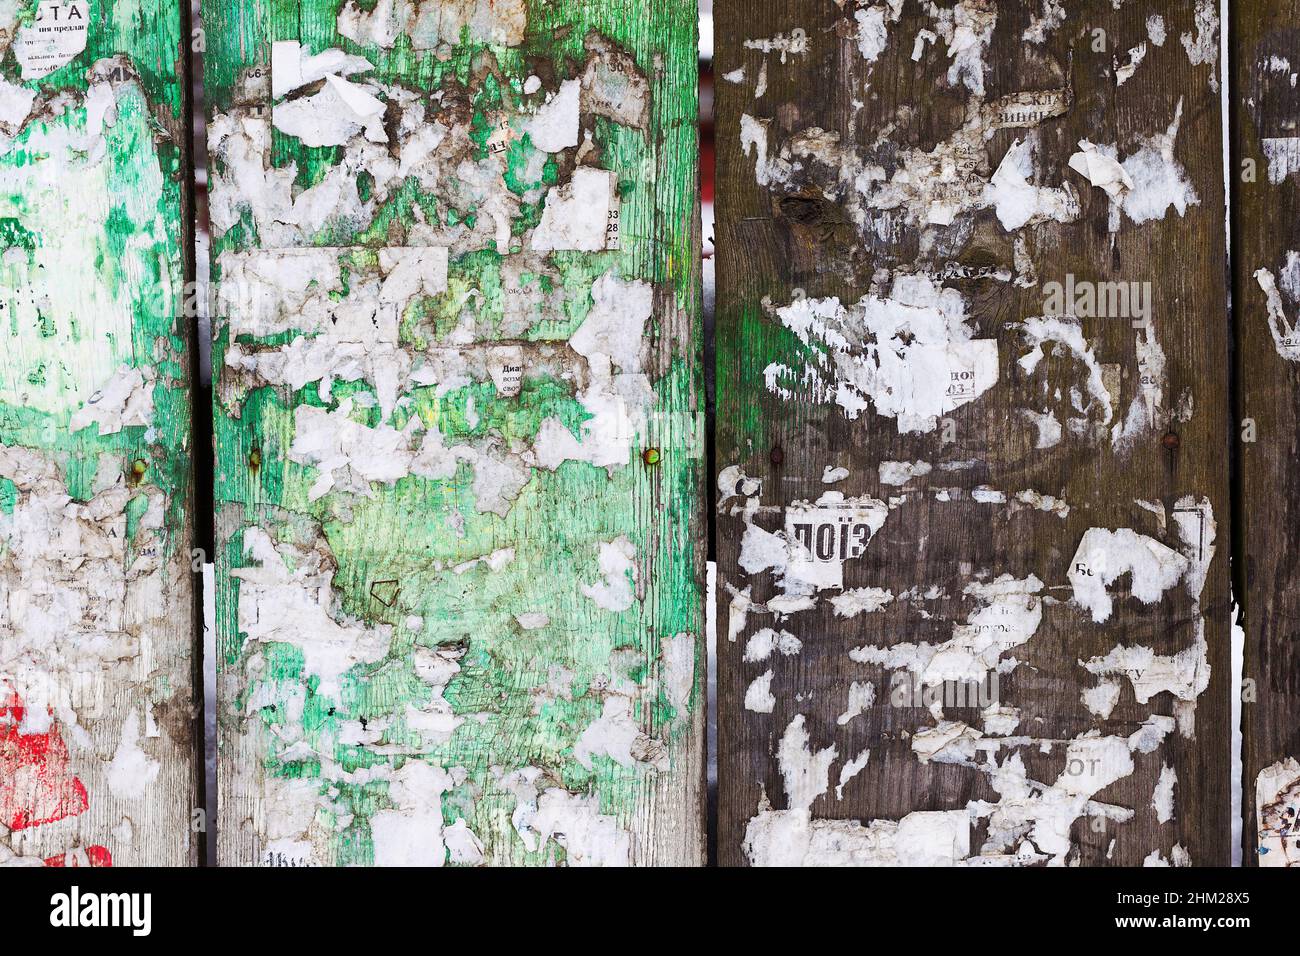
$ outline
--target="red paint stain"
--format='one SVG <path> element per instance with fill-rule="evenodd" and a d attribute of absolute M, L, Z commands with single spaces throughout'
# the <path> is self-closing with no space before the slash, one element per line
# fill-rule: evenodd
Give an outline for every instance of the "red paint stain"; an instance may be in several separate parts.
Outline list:
<path fill-rule="evenodd" d="M 67 747 L 55 726 L 43 734 L 24 734 L 19 731 L 25 709 L 12 693 L 7 703 L 0 704 L 0 820 L 11 830 L 17 831 L 79 815 L 88 809 L 88 797 L 84 785 L 71 771 Z"/>
<path fill-rule="evenodd" d="M 64 854 L 44 859 L 46 867 L 57 868 L 67 867 L 72 868 L 88 867 L 97 868 L 107 868 L 113 866 L 111 852 L 105 847 L 96 845 L 76 850 L 72 850 Z"/>

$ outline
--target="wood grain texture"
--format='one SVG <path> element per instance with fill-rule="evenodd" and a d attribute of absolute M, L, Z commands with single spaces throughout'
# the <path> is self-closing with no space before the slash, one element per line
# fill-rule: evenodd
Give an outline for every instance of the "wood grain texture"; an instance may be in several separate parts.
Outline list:
<path fill-rule="evenodd" d="M 704 855 L 701 452 L 695 4 L 604 0 L 339 3 L 335 0 L 207 0 L 214 263 L 222 285 L 216 325 L 220 860 L 233 865 L 543 865 L 700 864 Z"/>
<path fill-rule="evenodd" d="M 718 266 L 718 417 L 720 860 L 723 864 L 1222 865 L 1229 861 L 1229 650 L 1226 273 L 1217 5 L 1182 3 L 877 3 L 813 0 L 776 4 L 730 0 L 716 5 L 719 155 Z M 1077 298 L 1087 289 L 1111 302 L 1100 310 Z M 1127 310 L 1107 282 L 1137 293 Z M 951 696 L 978 683 L 985 695 Z"/>
<path fill-rule="evenodd" d="M 1300 96 L 1292 80 L 1300 63 L 1300 7 L 1296 3 L 1237 3 L 1233 31 L 1235 110 L 1232 134 L 1234 153 L 1234 300 L 1237 304 L 1237 353 L 1240 414 L 1241 592 L 1246 634 L 1243 698 L 1243 859 L 1246 865 L 1288 866 L 1300 860 L 1300 846 L 1294 833 L 1300 798 L 1300 641 L 1295 622 L 1298 616 L 1295 527 L 1300 518 L 1294 500 L 1299 388 L 1294 332 L 1300 297 L 1300 155 Z"/>
<path fill-rule="evenodd" d="M 177 866 L 195 863 L 201 842 L 190 834 L 202 767 L 196 759 L 197 706 L 192 693 L 196 623 L 191 550 L 192 496 L 190 369 L 192 336 L 183 312 L 190 171 L 183 77 L 187 45 L 178 4 L 156 0 L 36 3 L 0 4 L 0 865 L 103 866 Z"/>

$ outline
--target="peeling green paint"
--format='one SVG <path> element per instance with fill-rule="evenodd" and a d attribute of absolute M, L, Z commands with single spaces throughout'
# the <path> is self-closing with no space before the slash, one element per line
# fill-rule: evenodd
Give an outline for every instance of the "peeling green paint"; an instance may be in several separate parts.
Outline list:
<path fill-rule="evenodd" d="M 48 755 L 35 767 L 14 767 L 0 757 L 0 802 L 14 819 L 0 820 L 0 861 L 29 858 L 95 865 L 182 865 L 196 860 L 189 817 L 197 800 L 190 673 L 195 626 L 190 548 L 191 428 L 188 331 L 176 310 L 184 285 L 183 185 L 186 178 L 179 8 L 157 0 L 90 0 L 83 49 L 46 76 L 22 81 L 23 53 L 0 22 L 0 99 L 10 104 L 0 119 L 0 604 L 0 707 L 24 707 L 20 734 L 57 735 L 69 751 L 66 765 Z M 17 25 L 35 25 L 35 3 L 21 2 Z M 21 794 L 10 793 L 20 772 L 40 781 Z"/>
<path fill-rule="evenodd" d="M 415 50 L 416 20 L 387 47 L 339 36 L 339 2 L 208 2 L 205 11 L 213 137 L 214 263 L 286 278 L 292 271 L 275 249 L 328 247 L 320 279 L 292 293 L 284 279 L 285 325 L 229 307 L 215 325 L 219 394 L 216 415 L 223 862 L 245 864 L 702 863 L 702 559 L 699 522 L 703 447 L 699 367 L 695 5 L 678 2 L 647 6 L 607 0 L 444 4 L 444 23 L 466 9 L 499 26 L 519 12 L 514 45 L 478 40 L 467 25 L 457 43 Z M 276 41 L 300 41 L 308 55 L 341 49 L 374 65 L 346 78 L 386 104 L 383 146 L 356 130 L 339 145 L 311 146 L 269 124 L 322 93 L 319 79 L 272 99 L 267 78 Z M 648 119 L 632 127 L 582 110 L 579 144 L 543 153 L 527 125 L 564 81 L 582 78 L 597 36 L 631 58 L 649 88 Z M 609 171 L 616 186 L 617 243 L 600 221 L 602 251 L 532 251 L 552 198 L 580 169 Z M 447 247 L 446 278 L 401 298 L 389 332 L 378 290 L 394 278 L 378 250 L 422 251 Z M 645 289 L 644 347 L 613 343 L 623 362 L 603 360 L 581 331 L 601 308 L 634 311 Z M 286 588 L 306 589 L 328 612 L 295 632 L 271 620 Z M 292 203 L 315 186 L 329 213 L 306 223 Z M 444 131 L 426 162 L 410 156 L 431 127 Z M 248 142 L 266 142 L 264 164 L 239 167 Z M 363 308 L 372 331 L 340 331 Z M 337 626 L 348 634 L 345 653 L 324 640 Z M 641 452 L 662 449 L 662 464 L 647 469 Z M 378 379 L 397 377 L 391 409 Z M 375 15 L 416 9 L 382 2 Z M 325 359 L 303 357 L 324 345 L 337 350 Z M 329 437 L 333 453 L 305 450 Z"/>

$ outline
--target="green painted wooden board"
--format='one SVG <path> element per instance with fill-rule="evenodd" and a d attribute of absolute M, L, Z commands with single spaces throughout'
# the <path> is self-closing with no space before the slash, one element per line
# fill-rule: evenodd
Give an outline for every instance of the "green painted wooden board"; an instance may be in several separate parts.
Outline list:
<path fill-rule="evenodd" d="M 241 865 L 699 864 L 703 859 L 702 438 L 698 321 L 696 5 L 682 0 L 650 5 L 622 0 L 343 3 L 211 0 L 205 4 L 214 272 L 222 284 L 214 332 L 219 673 L 219 860 Z"/>
<path fill-rule="evenodd" d="M 0 865 L 44 860 L 59 865 L 183 865 L 195 861 L 200 837 L 191 837 L 196 780 L 192 652 L 196 632 L 191 554 L 190 339 L 187 320 L 176 318 L 184 289 L 189 169 L 183 71 L 187 42 L 178 5 L 158 0 L 92 0 L 46 3 L 0 1 Z"/>
<path fill-rule="evenodd" d="M 718 260 L 719 861 L 727 865 L 1225 865 L 1229 859 L 1228 339 L 1217 2 L 933 3 L 728 0 L 717 5 L 719 171 Z"/>

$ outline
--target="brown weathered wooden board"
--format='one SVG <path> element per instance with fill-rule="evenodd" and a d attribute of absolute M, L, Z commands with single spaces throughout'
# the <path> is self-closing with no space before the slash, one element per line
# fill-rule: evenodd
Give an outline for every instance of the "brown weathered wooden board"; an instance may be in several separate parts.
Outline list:
<path fill-rule="evenodd" d="M 1246 634 L 1243 690 L 1243 860 L 1246 865 L 1287 866 L 1300 862 L 1300 836 L 1295 835 L 1300 802 L 1300 587 L 1296 466 L 1300 429 L 1300 339 L 1295 332 L 1300 296 L 1300 92 L 1295 84 L 1300 65 L 1300 4 L 1289 2 L 1249 2 L 1234 5 L 1233 184 L 1234 292 L 1240 415 L 1241 593 Z"/>
<path fill-rule="evenodd" d="M 180 5 L 168 0 L 22 0 L 0 3 L 0 865 L 103 866 L 186 865 L 201 854 L 197 705 L 193 695 L 197 614 L 192 560 L 191 330 L 184 313 L 189 241 L 188 103 L 184 90 L 188 42 Z"/>
<path fill-rule="evenodd" d="M 725 864 L 1225 864 L 1229 857 L 1228 336 L 1217 3 L 1028 3 L 808 0 L 779 4 L 734 0 L 716 5 L 719 166 L 718 418 L 720 861 Z"/>

